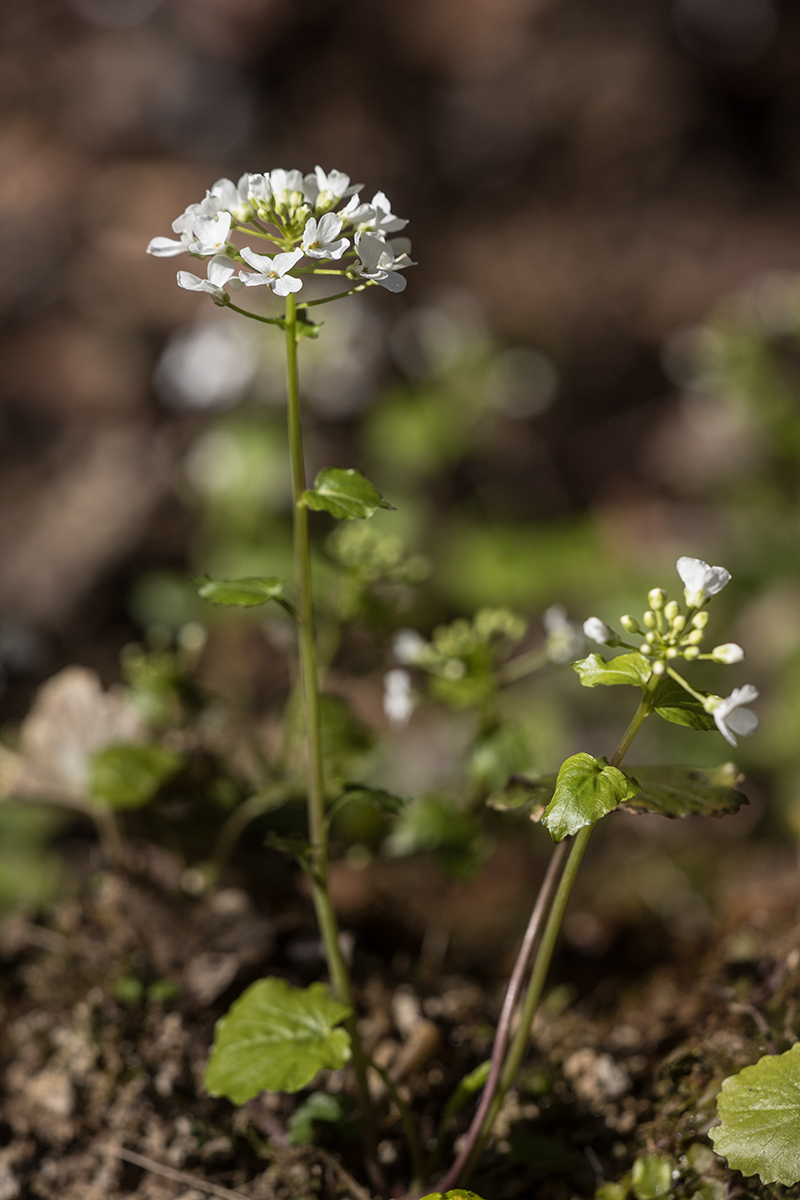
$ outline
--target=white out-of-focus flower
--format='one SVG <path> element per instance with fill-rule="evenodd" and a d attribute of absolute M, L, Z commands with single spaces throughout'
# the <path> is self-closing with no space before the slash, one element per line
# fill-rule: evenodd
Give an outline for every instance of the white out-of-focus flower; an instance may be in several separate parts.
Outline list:
<path fill-rule="evenodd" d="M 684 596 L 687 604 L 691 607 L 699 607 L 705 604 L 710 596 L 718 593 L 726 586 L 731 577 L 727 570 L 719 566 L 711 566 L 702 560 L 682 555 L 677 561 L 677 570 L 685 586 Z"/>
<path fill-rule="evenodd" d="M 403 729 L 407 725 L 415 706 L 411 690 L 411 674 L 403 668 L 393 668 L 384 675 L 383 710 L 391 728 L 398 730 Z"/>
<path fill-rule="evenodd" d="M 734 643 L 727 643 L 715 647 L 711 652 L 712 658 L 717 662 L 730 665 L 740 662 L 744 659 L 745 655 L 742 647 Z"/>
<path fill-rule="evenodd" d="M 195 240 L 190 244 L 189 248 L 192 253 L 201 256 L 210 256 L 224 252 L 230 232 L 232 220 L 230 212 L 220 211 L 211 216 L 200 215 L 193 220 L 193 231 Z"/>
<path fill-rule="evenodd" d="M 362 185 L 351 185 L 349 176 L 335 169 L 327 173 L 320 167 L 316 165 L 314 173 L 305 176 L 303 184 L 303 192 L 306 200 L 318 210 L 331 207 L 343 198 L 352 196 L 357 193 Z"/>
<path fill-rule="evenodd" d="M 227 408 L 240 400 L 252 382 L 257 369 L 256 342 L 247 322 L 212 319 L 179 330 L 171 337 L 160 358 L 153 377 L 155 387 L 160 396 L 170 407 L 180 409 L 196 409 Z"/>
<path fill-rule="evenodd" d="M 587 639 L 601 645 L 612 646 L 617 646 L 620 642 L 619 636 L 603 621 L 599 618 L 595 617 L 590 617 L 583 623 L 583 631 Z"/>
<path fill-rule="evenodd" d="M 547 636 L 546 653 L 549 660 L 555 663 L 564 663 L 574 661 L 583 654 L 585 645 L 584 636 L 579 626 L 568 619 L 566 609 L 560 605 L 552 605 L 543 613 L 542 620 Z"/>
<path fill-rule="evenodd" d="M 219 209 L 228 212 L 234 220 L 240 223 L 248 222 L 254 213 L 250 199 L 250 175 L 246 173 L 239 178 L 237 185 L 227 178 L 221 178 L 213 185 L 208 194 L 209 198 L 218 203 Z"/>
<path fill-rule="evenodd" d="M 319 219 L 311 218 L 306 222 L 303 235 L 302 248 L 306 256 L 321 259 L 340 259 L 345 250 L 350 243 L 348 238 L 339 238 L 343 223 L 341 217 L 334 213 L 328 212 Z"/>
<path fill-rule="evenodd" d="M 225 255 L 217 255 L 209 261 L 207 268 L 207 278 L 203 279 L 189 272 L 181 271 L 177 273 L 177 282 L 183 289 L 210 293 L 216 300 L 226 297 L 225 286 L 229 284 L 232 289 L 237 290 L 243 286 L 239 279 L 234 278 L 235 270 L 234 264 Z"/>
<path fill-rule="evenodd" d="M 424 638 L 415 630 L 411 628 L 404 628 L 397 631 L 392 640 L 392 650 L 396 659 L 403 664 L 415 664 L 428 645 Z"/>
<path fill-rule="evenodd" d="M 239 271 L 239 278 L 247 286 L 269 286 L 277 296 L 283 296 L 299 291 L 302 286 L 302 280 L 287 274 L 291 269 L 303 256 L 303 251 L 298 248 L 290 252 L 280 253 L 272 257 L 257 254 L 248 247 L 241 250 L 241 257 L 254 268 L 256 273 Z"/>
<path fill-rule="evenodd" d="M 189 251 L 192 244 L 195 240 L 194 223 L 198 217 L 207 216 L 213 216 L 218 209 L 215 201 L 210 201 L 208 196 L 203 202 L 189 205 L 184 212 L 173 221 L 171 226 L 174 232 L 179 234 L 179 240 L 163 237 L 154 237 L 147 246 L 147 253 L 159 257 L 172 257 Z"/>
<path fill-rule="evenodd" d="M 726 699 L 711 695 L 704 701 L 704 707 L 713 717 L 718 729 L 731 745 L 737 746 L 735 735 L 746 736 L 752 734 L 759 725 L 759 717 L 744 706 L 757 699 L 759 692 L 753 685 L 747 684 L 740 688 L 735 688 Z"/>
<path fill-rule="evenodd" d="M 409 239 L 401 238 L 386 242 L 374 233 L 361 232 L 356 234 L 355 242 L 360 261 L 354 269 L 358 276 L 378 282 L 388 290 L 395 293 L 402 292 L 407 285 L 407 281 L 398 272 L 409 266 L 415 265 L 408 256 L 410 249 Z"/>

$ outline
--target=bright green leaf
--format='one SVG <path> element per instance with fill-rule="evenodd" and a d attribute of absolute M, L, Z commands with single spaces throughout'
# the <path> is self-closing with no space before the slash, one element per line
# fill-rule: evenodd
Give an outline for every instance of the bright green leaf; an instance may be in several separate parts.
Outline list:
<path fill-rule="evenodd" d="M 371 517 L 380 508 L 392 509 L 392 507 L 361 472 L 354 469 L 324 468 L 316 477 L 313 489 L 303 492 L 302 501 L 308 508 L 318 511 L 326 511 L 339 520 Z"/>
<path fill-rule="evenodd" d="M 283 582 L 277 578 L 252 577 L 229 581 L 225 580 L 219 581 L 209 580 L 201 582 L 198 586 L 198 594 L 204 599 L 217 605 L 249 607 L 263 604 L 272 599 L 278 599 L 283 594 Z"/>
<path fill-rule="evenodd" d="M 596 759 L 584 752 L 567 759 L 560 768 L 553 797 L 542 818 L 554 841 L 559 842 L 566 836 L 576 833 L 581 827 L 594 823 L 638 791 L 638 784 L 613 766 L 609 766 L 605 758 Z"/>
<path fill-rule="evenodd" d="M 212 1096 L 224 1095 L 240 1106 L 264 1090 L 294 1092 L 306 1087 L 320 1069 L 341 1069 L 351 1055 L 349 1034 L 339 1026 L 350 1014 L 350 1009 L 333 998 L 325 984 L 315 982 L 305 989 L 296 988 L 280 978 L 271 977 L 253 983 L 231 1007 L 226 1016 L 217 1021 L 213 1048 L 205 1073 L 205 1086 Z"/>
<path fill-rule="evenodd" d="M 706 712 L 701 703 L 669 676 L 665 674 L 659 681 L 653 693 L 654 711 L 666 721 L 699 730 L 713 730 L 715 726 L 713 715 Z"/>
<path fill-rule="evenodd" d="M 626 1183 L 618 1182 L 608 1182 L 599 1186 L 596 1190 L 594 1196 L 594 1200 L 626 1200 L 629 1188 Z"/>
<path fill-rule="evenodd" d="M 631 1173 L 631 1185 L 636 1200 L 658 1200 L 669 1195 L 672 1185 L 672 1177 L 673 1163 L 671 1159 L 665 1156 L 642 1155 L 638 1157 L 634 1162 Z"/>
<path fill-rule="evenodd" d="M 184 763 L 181 755 L 158 744 L 142 745 L 122 745 L 108 746 L 91 759 L 89 792 L 93 798 L 115 809 L 125 809 L 142 807 L 151 801 L 163 783 L 177 772 Z"/>
<path fill-rule="evenodd" d="M 625 684 L 641 687 L 647 683 L 652 673 L 651 664 L 645 656 L 638 652 L 631 652 L 607 661 L 596 653 L 590 654 L 587 658 L 573 663 L 573 668 L 578 674 L 583 686 L 590 687 L 601 685 L 616 685 Z"/>
<path fill-rule="evenodd" d="M 734 788 L 742 778 L 734 764 L 728 763 L 715 768 L 706 769 L 676 766 L 635 767 L 635 780 L 640 788 L 626 803 L 626 808 L 648 813 L 655 813 L 672 818 L 684 817 L 694 815 L 721 816 L 737 812 L 749 799 Z"/>
<path fill-rule="evenodd" d="M 314 1092 L 303 1104 L 299 1105 L 287 1122 L 288 1140 L 291 1145 L 309 1145 L 313 1142 L 314 1122 L 317 1121 L 335 1124 L 343 1117 L 344 1111 L 341 1099 L 337 1096 L 327 1092 Z"/>
<path fill-rule="evenodd" d="M 800 1044 L 796 1043 L 785 1054 L 764 1056 L 755 1064 L 724 1080 L 718 1099 L 718 1109 L 722 1124 L 709 1132 L 715 1151 L 726 1158 L 729 1166 L 747 1176 L 757 1174 L 764 1184 L 779 1183 L 789 1187 L 800 1180 Z"/>

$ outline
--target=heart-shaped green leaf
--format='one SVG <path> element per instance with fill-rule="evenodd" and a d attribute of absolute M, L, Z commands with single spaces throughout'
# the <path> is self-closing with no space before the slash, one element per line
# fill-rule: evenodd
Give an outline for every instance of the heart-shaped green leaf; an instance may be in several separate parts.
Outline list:
<path fill-rule="evenodd" d="M 235 580 L 225 580 L 219 581 L 209 580 L 203 581 L 197 586 L 198 594 L 204 599 L 221 606 L 235 606 L 248 607 L 260 605 L 282 597 L 283 583 L 279 578 L 252 577 Z"/>
<path fill-rule="evenodd" d="M 638 784 L 613 766 L 609 766 L 605 758 L 596 759 L 584 752 L 567 759 L 560 768 L 553 797 L 542 818 L 554 841 L 559 842 L 566 836 L 574 834 L 583 826 L 593 824 L 639 790 Z"/>
<path fill-rule="evenodd" d="M 295 988 L 283 979 L 271 977 L 253 983 L 231 1007 L 226 1016 L 217 1022 L 213 1049 L 206 1069 L 205 1086 L 212 1096 L 224 1095 L 240 1106 L 264 1090 L 297 1092 L 306 1086 L 320 1069 L 341 1069 L 350 1058 L 350 1038 L 346 1030 L 338 1027 L 350 1014 L 350 1009 L 333 998 L 324 983 L 314 983 L 305 989 Z"/>
<path fill-rule="evenodd" d="M 784 1053 L 763 1057 L 755 1064 L 724 1080 L 717 1102 L 721 1125 L 709 1131 L 716 1152 L 726 1158 L 730 1167 L 747 1176 L 757 1174 L 764 1184 L 779 1183 L 789 1187 L 800 1180 L 800 1042 Z"/>
<path fill-rule="evenodd" d="M 304 491 L 302 501 L 308 508 L 318 511 L 326 511 L 339 520 L 371 517 L 380 508 L 392 509 L 372 483 L 359 471 L 354 469 L 324 468 L 316 477 L 313 489 Z"/>
<path fill-rule="evenodd" d="M 727 763 L 715 768 L 703 769 L 692 767 L 670 766 L 634 767 L 639 789 L 625 804 L 625 808 L 645 813 L 656 813 L 667 817 L 676 818 L 694 815 L 721 816 L 737 812 L 742 805 L 748 803 L 748 798 L 734 788 L 743 779 L 734 764 Z"/>
<path fill-rule="evenodd" d="M 591 687 L 602 685 L 618 685 L 625 684 L 641 687 L 647 683 L 652 673 L 651 664 L 645 656 L 637 651 L 622 655 L 607 661 L 594 652 L 586 658 L 573 663 L 573 669 L 578 673 L 582 686 Z"/>
<path fill-rule="evenodd" d="M 119 809 L 130 809 L 144 806 L 152 800 L 162 784 L 179 770 L 183 763 L 181 755 L 159 744 L 144 745 L 111 745 L 98 753 L 91 759 L 89 791 L 93 798 L 112 808 Z"/>
<path fill-rule="evenodd" d="M 715 726 L 713 715 L 705 711 L 701 703 L 668 675 L 664 675 L 659 681 L 653 693 L 654 711 L 666 721 L 699 730 L 713 730 Z"/>

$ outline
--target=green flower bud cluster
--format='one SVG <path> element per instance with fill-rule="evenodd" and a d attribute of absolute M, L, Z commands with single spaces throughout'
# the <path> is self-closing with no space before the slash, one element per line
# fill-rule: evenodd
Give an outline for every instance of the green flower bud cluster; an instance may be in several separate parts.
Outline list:
<path fill-rule="evenodd" d="M 526 632 L 526 621 L 505 609 L 480 609 L 471 621 L 461 618 L 448 625 L 441 625 L 434 630 L 431 641 L 427 642 L 420 638 L 413 643 L 413 655 L 401 656 L 401 660 L 424 669 L 437 676 L 454 682 L 464 678 L 469 673 L 492 672 L 497 652 L 504 648 L 504 643 L 519 641 Z"/>
<path fill-rule="evenodd" d="M 708 612 L 693 612 L 691 608 L 684 614 L 676 600 L 668 600 L 664 589 L 656 588 L 649 591 L 648 598 L 651 607 L 643 615 L 641 625 L 631 616 L 622 616 L 621 623 L 628 633 L 645 636 L 638 648 L 641 653 L 656 660 L 665 662 L 678 658 L 693 661 L 701 657 L 700 647 L 708 621 Z"/>

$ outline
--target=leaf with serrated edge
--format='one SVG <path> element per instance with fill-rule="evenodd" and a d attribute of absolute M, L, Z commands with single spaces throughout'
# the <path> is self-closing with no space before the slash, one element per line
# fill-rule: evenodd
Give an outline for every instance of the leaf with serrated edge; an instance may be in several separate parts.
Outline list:
<path fill-rule="evenodd" d="M 326 511 L 337 519 L 364 519 L 370 517 L 380 508 L 393 508 L 361 472 L 354 469 L 324 468 L 316 477 L 313 489 L 304 491 L 301 502 L 309 508 L 318 511 Z"/>
<path fill-rule="evenodd" d="M 652 813 L 674 818 L 698 815 L 719 817 L 737 812 L 741 806 L 748 803 L 747 797 L 734 788 L 743 779 L 734 764 L 728 763 L 716 768 L 702 769 L 694 767 L 664 766 L 633 767 L 633 771 L 640 788 L 625 804 L 625 809 L 643 813 Z"/>
<path fill-rule="evenodd" d="M 333 998 L 324 983 L 314 983 L 305 989 L 296 988 L 280 978 L 272 977 L 254 982 L 216 1024 L 214 1044 L 205 1074 L 205 1086 L 212 1096 L 224 1095 L 240 1106 L 264 1090 L 296 1093 L 306 1086 L 320 1069 L 341 1069 L 350 1058 L 350 1038 L 345 1030 L 337 1027 L 350 1015 L 351 1009 Z"/>
<path fill-rule="evenodd" d="M 622 771 L 608 764 L 605 758 L 595 758 L 585 753 L 579 753 L 566 760 L 560 768 L 553 797 L 542 819 L 554 841 L 559 842 L 565 837 L 573 834 L 586 825 L 593 824 L 639 790 L 637 782 L 628 778 Z"/>
<path fill-rule="evenodd" d="M 668 675 L 663 675 L 652 694 L 653 711 L 667 721 L 698 730 L 713 730 L 715 726 L 713 715 L 705 711 L 701 703 Z"/>
<path fill-rule="evenodd" d="M 252 577 L 235 580 L 224 580 L 220 581 L 208 580 L 201 582 L 197 589 L 201 598 L 221 606 L 240 606 L 247 607 L 260 605 L 282 596 L 283 584 L 279 578 Z"/>
<path fill-rule="evenodd" d="M 722 1124 L 709 1132 L 716 1153 L 726 1158 L 729 1166 L 747 1176 L 757 1174 L 764 1184 L 779 1183 L 789 1187 L 800 1180 L 800 1042 L 782 1054 L 762 1057 L 757 1063 L 724 1080 L 717 1103 Z"/>
<path fill-rule="evenodd" d="M 573 669 L 578 673 L 582 685 L 588 687 L 603 685 L 609 686 L 626 684 L 640 687 L 646 684 L 652 674 L 650 661 L 639 652 L 631 652 L 607 661 L 594 652 L 586 658 L 573 663 Z"/>

